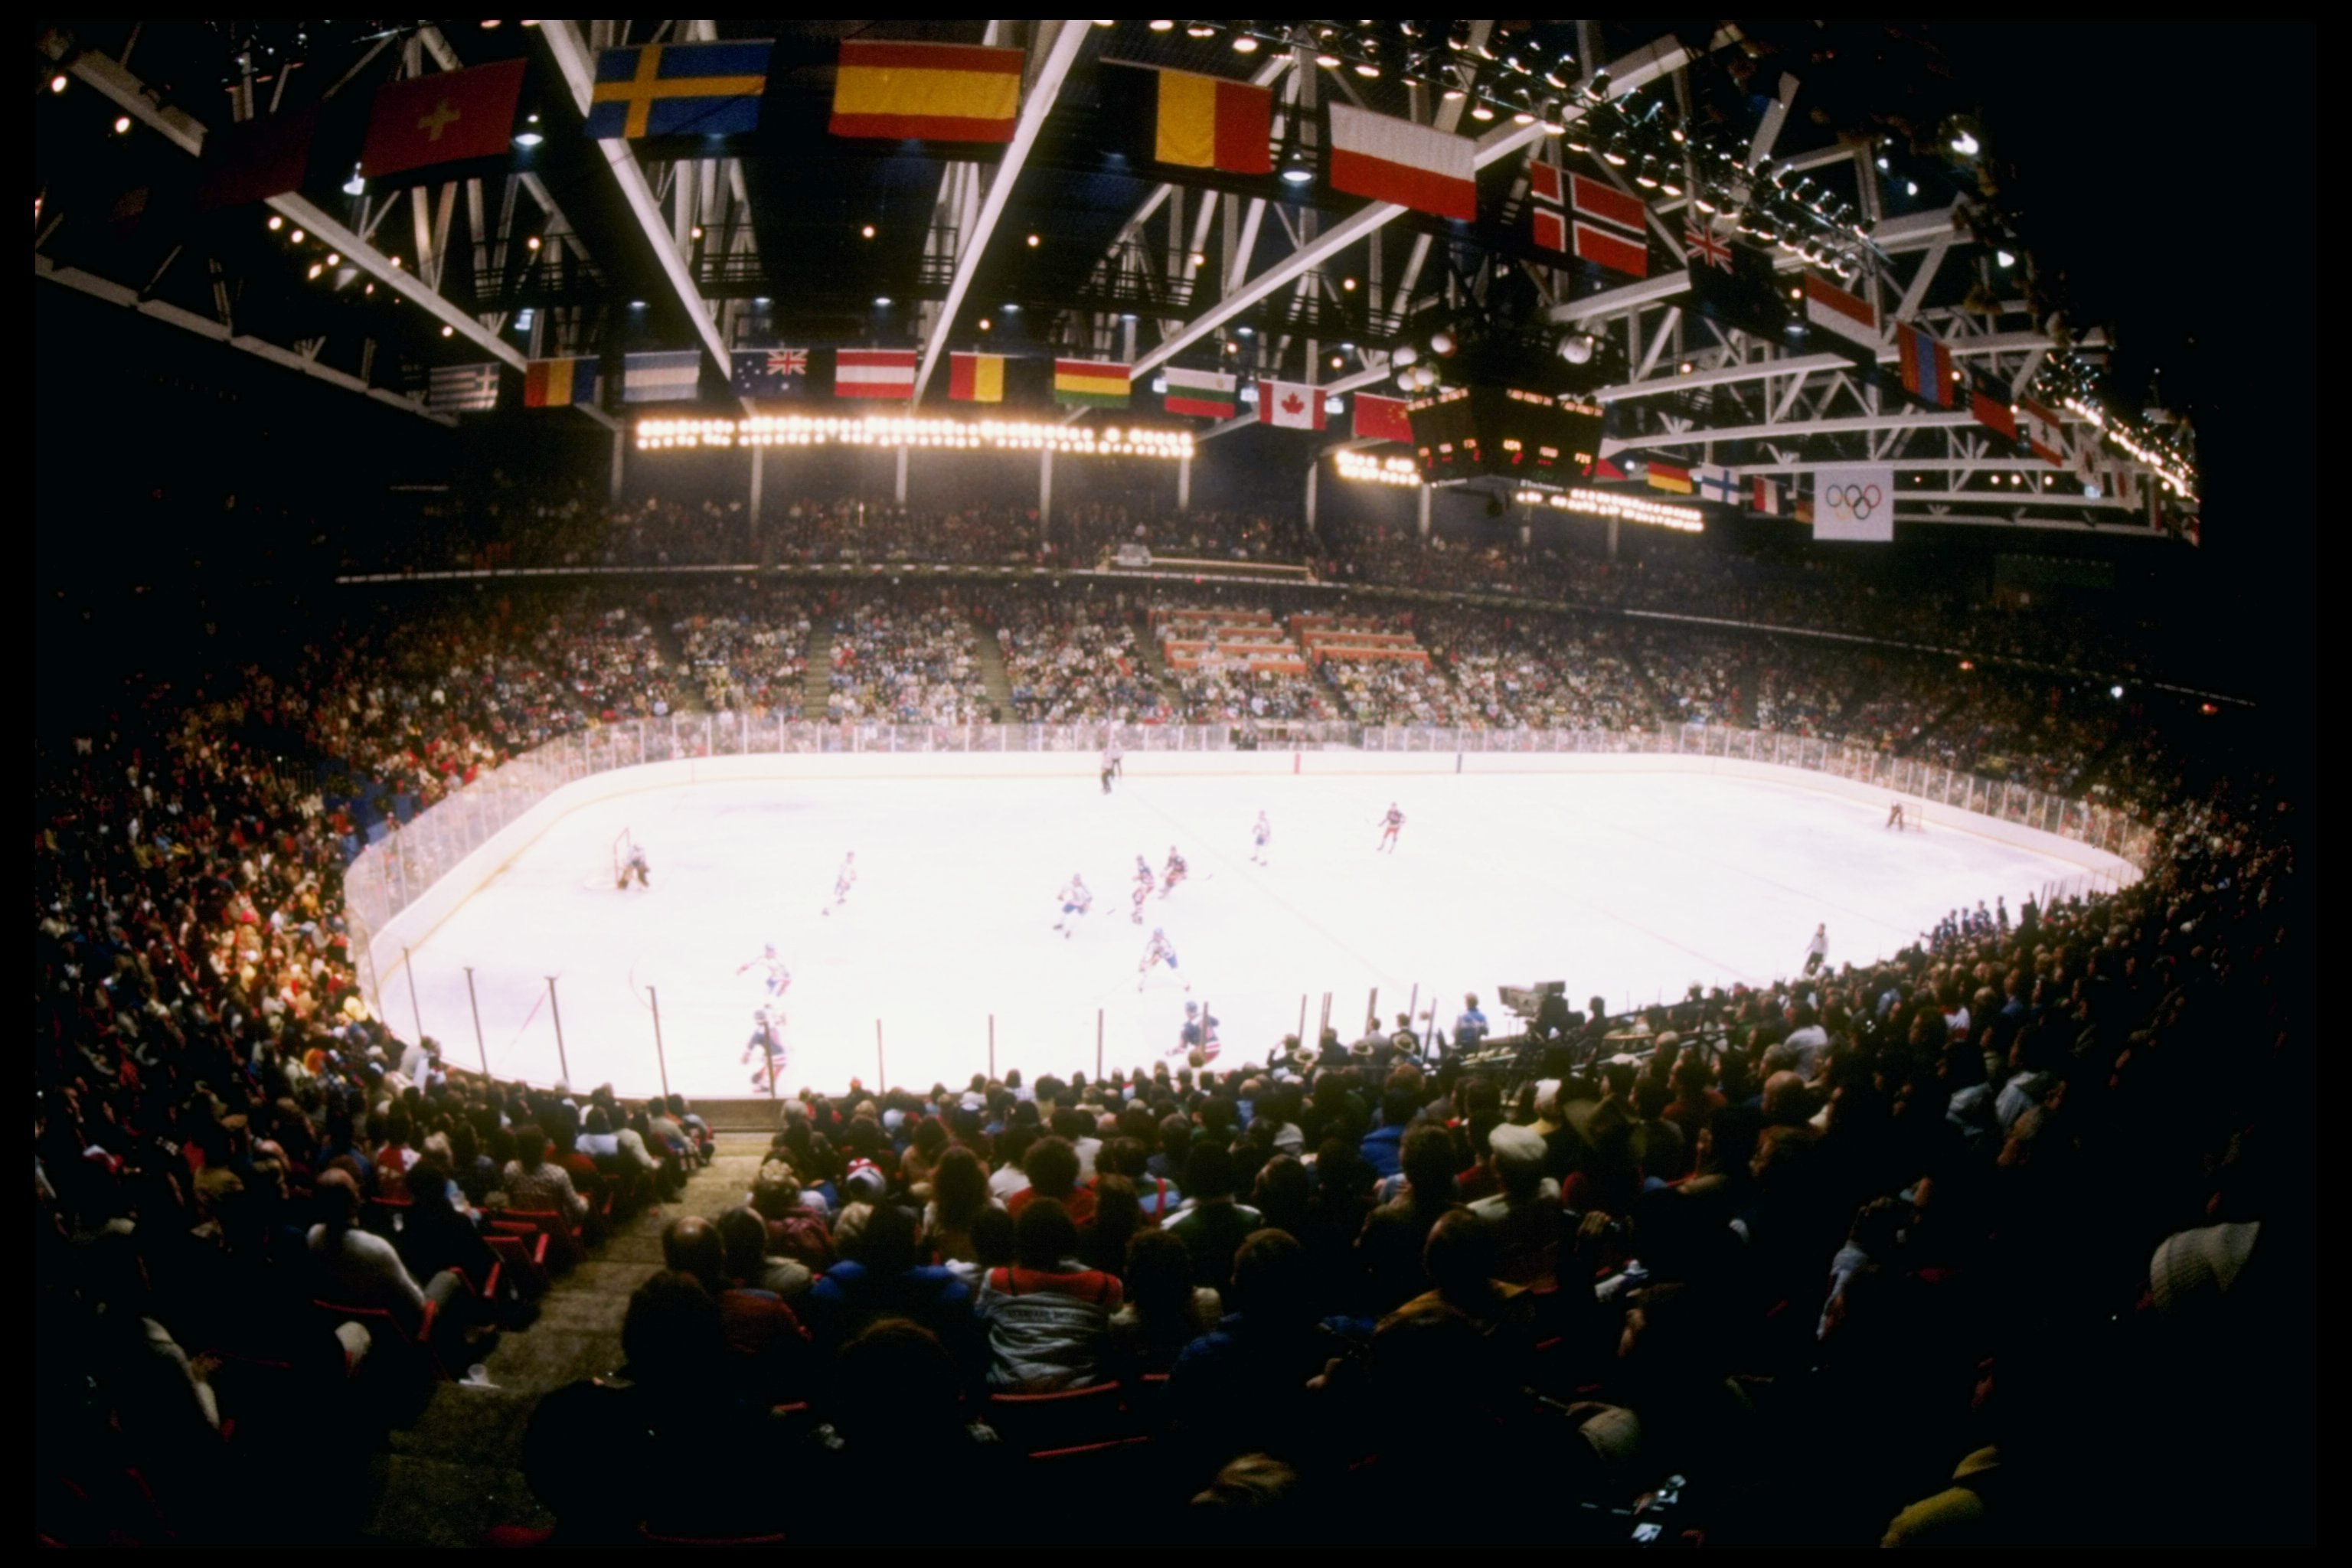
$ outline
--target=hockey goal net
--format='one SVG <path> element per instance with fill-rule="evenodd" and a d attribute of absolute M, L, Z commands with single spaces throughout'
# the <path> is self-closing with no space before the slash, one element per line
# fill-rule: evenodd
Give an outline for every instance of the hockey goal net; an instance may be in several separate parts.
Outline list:
<path fill-rule="evenodd" d="M 613 885 L 617 888 L 625 886 L 631 852 L 634 847 L 629 830 L 623 828 L 613 841 L 611 871 Z"/>
<path fill-rule="evenodd" d="M 1904 832 L 1925 832 L 1927 828 L 1927 808 L 1923 802 L 1906 797 L 1897 802 L 1891 802 L 1886 826 L 1891 828 L 1899 826 Z M 1893 814 L 1898 805 L 1901 813 L 1899 824 Z"/>

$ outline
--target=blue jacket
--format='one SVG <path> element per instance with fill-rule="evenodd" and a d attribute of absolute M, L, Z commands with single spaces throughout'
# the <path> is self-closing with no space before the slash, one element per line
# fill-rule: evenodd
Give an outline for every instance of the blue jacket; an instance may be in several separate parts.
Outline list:
<path fill-rule="evenodd" d="M 1374 1130 L 1364 1137 L 1360 1145 L 1360 1154 L 1380 1177 L 1396 1176 L 1401 1171 L 1401 1145 L 1404 1131 L 1403 1126 L 1389 1127 L 1385 1126 Z"/>

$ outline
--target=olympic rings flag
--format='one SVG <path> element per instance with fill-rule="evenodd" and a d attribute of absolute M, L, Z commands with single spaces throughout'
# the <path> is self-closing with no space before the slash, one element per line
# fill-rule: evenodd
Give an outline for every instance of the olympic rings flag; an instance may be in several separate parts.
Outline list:
<path fill-rule="evenodd" d="M 1895 489 L 1893 467 L 1888 465 L 1853 465 L 1816 469 L 1813 513 L 1815 540 L 1892 542 Z"/>

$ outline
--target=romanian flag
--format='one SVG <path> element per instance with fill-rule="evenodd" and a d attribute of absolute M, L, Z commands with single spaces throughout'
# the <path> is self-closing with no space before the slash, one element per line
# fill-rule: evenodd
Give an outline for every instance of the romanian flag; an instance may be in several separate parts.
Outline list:
<path fill-rule="evenodd" d="M 1236 411 L 1236 376 L 1214 372 L 1182 369 L 1171 366 L 1164 371 L 1167 390 L 1163 397 L 1163 411 L 1174 415 L 1217 419 L 1232 418 Z"/>
<path fill-rule="evenodd" d="M 1054 395 L 1056 403 L 1067 405 L 1121 408 L 1129 406 L 1130 393 L 1130 371 L 1126 363 L 1064 359 L 1055 361 Z"/>
<path fill-rule="evenodd" d="M 770 40 L 640 46 L 604 50 L 599 57 L 584 131 L 593 140 L 653 136 L 740 134 L 756 129 L 769 67 Z"/>
<path fill-rule="evenodd" d="M 1024 53 L 1021 48 L 852 39 L 842 42 L 829 131 L 845 137 L 1007 143 L 1013 139 L 1019 106 Z"/>
<path fill-rule="evenodd" d="M 593 356 L 530 361 L 526 371 L 524 405 L 528 407 L 558 407 L 572 405 L 595 405 L 599 363 Z"/>
<path fill-rule="evenodd" d="M 1688 468 L 1653 460 L 1644 466 L 1644 476 L 1649 488 L 1685 495 L 1693 494 L 1695 487 L 1691 472 Z"/>
<path fill-rule="evenodd" d="M 1003 402 L 1005 355 L 951 352 L 949 395 L 951 401 L 993 404 Z"/>
<path fill-rule="evenodd" d="M 1272 89 L 1246 82 L 1181 71 L 1139 67 L 1123 69 L 1105 81 L 1139 105 L 1150 104 L 1149 124 L 1136 127 L 1157 163 L 1242 174 L 1265 175 L 1274 171 L 1271 145 Z"/>

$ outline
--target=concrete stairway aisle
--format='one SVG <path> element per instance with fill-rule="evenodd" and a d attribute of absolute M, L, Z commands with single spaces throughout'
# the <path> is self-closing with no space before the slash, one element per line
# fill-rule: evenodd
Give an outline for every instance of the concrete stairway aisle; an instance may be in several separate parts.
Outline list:
<path fill-rule="evenodd" d="M 768 1142 L 763 1135 L 720 1133 L 713 1165 L 693 1176 L 679 1201 L 646 1210 L 623 1226 L 541 1299 L 538 1316 L 528 1329 L 506 1333 L 483 1363 L 488 1387 L 441 1384 L 414 1425 L 392 1433 L 386 1451 L 376 1455 L 378 1497 L 362 1539 L 371 1543 L 472 1547 L 496 1524 L 544 1528 L 552 1522 L 533 1496 L 520 1470 L 524 1433 L 541 1395 L 580 1379 L 611 1373 L 624 1362 L 619 1336 L 631 1292 L 661 1268 L 661 1230 L 681 1213 L 711 1216 L 743 1201 Z"/>
<path fill-rule="evenodd" d="M 1014 716 L 1011 683 L 994 630 L 975 621 L 969 625 L 971 648 L 980 671 L 988 700 L 993 710 L 992 717 L 999 721 L 1011 721 Z"/>
<path fill-rule="evenodd" d="M 827 701 L 831 692 L 829 679 L 831 673 L 834 634 L 830 622 L 821 614 L 812 617 L 812 628 L 805 654 L 805 668 L 803 675 L 803 719 L 821 721 L 827 717 Z"/>

